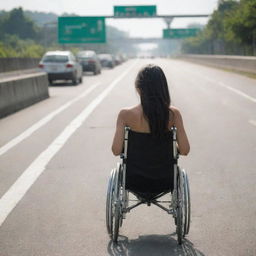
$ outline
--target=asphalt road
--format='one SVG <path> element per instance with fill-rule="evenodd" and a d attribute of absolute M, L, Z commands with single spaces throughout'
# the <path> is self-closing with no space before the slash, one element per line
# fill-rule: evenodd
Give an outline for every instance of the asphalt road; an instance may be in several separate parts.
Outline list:
<path fill-rule="evenodd" d="M 99 76 L 85 75 L 83 84 L 76 86 L 62 84 L 50 87 L 50 98 L 0 120 L 0 256 L 78 256 L 125 255 L 129 256 L 176 255 L 251 256 L 256 255 L 256 126 L 256 81 L 240 75 L 177 60 L 161 59 L 141 59 L 128 61 L 112 70 L 105 70 Z M 181 110 L 191 145 L 191 153 L 186 157 L 181 157 L 179 163 L 187 170 L 190 180 L 192 203 L 192 220 L 190 233 L 182 247 L 177 245 L 173 218 L 156 207 L 141 206 L 128 214 L 121 230 L 121 235 L 118 247 L 111 245 L 105 226 L 105 201 L 108 178 L 111 170 L 119 159 L 111 154 L 110 150 L 117 114 L 120 109 L 137 103 L 139 99 L 134 88 L 135 77 L 140 67 L 152 62 L 161 66 L 165 72 L 168 80 L 173 104 Z"/>

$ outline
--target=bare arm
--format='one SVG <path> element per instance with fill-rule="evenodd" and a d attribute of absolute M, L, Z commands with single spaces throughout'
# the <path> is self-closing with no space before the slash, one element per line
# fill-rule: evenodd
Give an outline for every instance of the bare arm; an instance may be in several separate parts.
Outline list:
<path fill-rule="evenodd" d="M 124 140 L 125 116 L 126 112 L 125 110 L 121 110 L 118 115 L 117 121 L 116 124 L 116 129 L 115 134 L 113 140 L 112 147 L 112 151 L 115 156 L 119 155 L 122 153 Z"/>
<path fill-rule="evenodd" d="M 174 123 L 177 129 L 177 141 L 179 153 L 182 155 L 186 155 L 189 153 L 190 149 L 189 141 L 188 140 L 183 123 L 182 117 L 181 114 L 177 108 L 172 108 L 172 110 L 174 113 Z"/>

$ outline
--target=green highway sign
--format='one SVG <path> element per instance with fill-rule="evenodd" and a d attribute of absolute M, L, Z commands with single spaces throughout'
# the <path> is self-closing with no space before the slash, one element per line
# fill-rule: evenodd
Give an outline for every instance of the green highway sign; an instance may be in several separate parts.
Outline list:
<path fill-rule="evenodd" d="M 154 5 L 146 5 L 142 6 L 114 6 L 114 17 L 128 17 L 126 18 L 133 17 L 149 17 L 156 16 L 156 6 Z"/>
<path fill-rule="evenodd" d="M 195 37 L 200 31 L 200 29 L 198 28 L 190 28 L 188 29 L 164 29 L 163 32 L 163 38 L 166 39 L 178 39 L 191 37 Z"/>
<path fill-rule="evenodd" d="M 102 43 L 106 42 L 106 38 L 105 19 L 104 17 L 82 17 L 76 16 L 78 17 L 58 17 L 58 42 L 61 44 L 74 44 L 95 43 Z"/>

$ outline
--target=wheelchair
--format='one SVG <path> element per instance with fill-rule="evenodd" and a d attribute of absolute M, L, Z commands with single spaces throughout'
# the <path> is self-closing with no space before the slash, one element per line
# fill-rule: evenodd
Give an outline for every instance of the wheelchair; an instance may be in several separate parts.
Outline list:
<path fill-rule="evenodd" d="M 129 158 L 127 152 L 129 140 L 129 134 L 130 128 L 125 126 L 125 131 L 124 148 L 123 152 L 120 156 L 121 162 L 117 164 L 116 168 L 112 169 L 108 184 L 106 202 L 106 227 L 111 240 L 116 244 L 118 240 L 119 230 L 122 225 L 123 221 L 126 217 L 126 214 L 139 205 L 145 204 L 149 206 L 154 205 L 160 208 L 173 217 L 175 224 L 178 244 L 182 244 L 186 235 L 189 233 L 190 225 L 191 212 L 190 193 L 188 176 L 185 170 L 180 168 L 178 165 L 178 160 L 179 154 L 177 148 L 176 128 L 172 127 L 171 132 L 172 140 L 172 144 L 173 162 L 173 176 L 174 178 L 172 190 L 162 191 L 148 198 L 129 189 L 126 189 L 126 180 L 127 158 Z M 167 194 L 169 199 L 162 201 L 158 199 Z M 131 193 L 135 196 L 136 200 L 129 200 L 129 193 Z"/>

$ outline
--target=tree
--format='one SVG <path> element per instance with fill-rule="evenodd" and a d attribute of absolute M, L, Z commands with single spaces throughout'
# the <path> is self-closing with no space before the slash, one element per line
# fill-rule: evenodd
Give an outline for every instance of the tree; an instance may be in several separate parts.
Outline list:
<path fill-rule="evenodd" d="M 226 30 L 229 32 L 227 36 L 228 40 L 232 40 L 243 44 L 248 48 L 254 48 L 254 54 L 256 54 L 256 18 L 255 20 L 256 14 L 256 0 L 241 0 L 239 4 L 239 7 L 235 9 L 232 13 L 225 21 Z"/>
<path fill-rule="evenodd" d="M 34 23 L 30 19 L 25 16 L 23 11 L 22 8 L 16 8 L 16 9 L 11 10 L 8 16 L 4 18 L 3 25 L 3 32 L 6 34 L 16 35 L 20 37 L 21 39 L 25 39 L 29 38 L 32 39 L 36 39 L 37 33 L 37 31 Z"/>
<path fill-rule="evenodd" d="M 238 1 L 234 0 L 219 0 L 217 10 L 214 11 L 208 23 L 202 32 L 195 38 L 186 40 L 183 45 L 183 50 L 186 52 L 201 53 L 207 51 L 207 53 L 216 54 L 244 54 L 248 55 L 253 53 L 252 49 L 254 48 L 254 54 L 256 54 L 256 0 L 242 0 Z"/>

